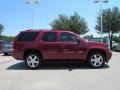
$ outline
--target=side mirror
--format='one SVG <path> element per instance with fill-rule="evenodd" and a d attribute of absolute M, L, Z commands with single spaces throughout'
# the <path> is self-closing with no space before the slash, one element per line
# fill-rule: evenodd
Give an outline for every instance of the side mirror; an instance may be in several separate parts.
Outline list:
<path fill-rule="evenodd" d="M 76 40 L 79 45 L 80 43 L 80 39 L 78 37 Z"/>

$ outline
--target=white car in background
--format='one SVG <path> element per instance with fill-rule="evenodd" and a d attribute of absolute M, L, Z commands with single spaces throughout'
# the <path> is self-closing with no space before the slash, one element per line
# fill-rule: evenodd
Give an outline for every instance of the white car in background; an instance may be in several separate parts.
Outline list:
<path fill-rule="evenodd" d="M 120 52 L 120 44 L 119 44 L 114 47 L 114 51 L 116 51 Z"/>
<path fill-rule="evenodd" d="M 120 44 L 119 44 L 114 41 L 112 41 L 112 50 L 115 51 L 120 51 Z"/>
<path fill-rule="evenodd" d="M 11 53 L 13 49 L 13 43 L 5 43 L 1 49 L 1 53 L 5 54 L 3 55 L 7 55 L 11 54 Z"/>
<path fill-rule="evenodd" d="M 114 41 L 112 41 L 112 47 L 114 47 L 118 45 L 119 44 Z"/>
<path fill-rule="evenodd" d="M 7 42 L 3 40 L 0 40 L 0 54 L 1 52 L 2 47 L 3 49 L 4 44 L 8 43 Z"/>

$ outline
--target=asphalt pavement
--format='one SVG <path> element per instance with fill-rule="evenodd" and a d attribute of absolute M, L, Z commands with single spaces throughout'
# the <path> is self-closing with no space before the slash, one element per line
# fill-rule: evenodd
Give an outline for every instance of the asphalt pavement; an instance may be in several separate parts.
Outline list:
<path fill-rule="evenodd" d="M 113 55 L 109 63 L 104 66 L 103 68 L 99 69 L 91 69 L 86 66 L 82 64 L 63 64 L 65 65 L 59 64 L 58 65 L 52 64 L 48 64 L 41 67 L 40 69 L 36 70 L 29 70 L 25 67 L 24 62 L 18 61 L 17 61 L 13 58 L 10 56 L 2 56 L 4 55 L 0 54 L 0 90 L 120 90 L 120 53 L 116 52 L 113 52 Z"/>

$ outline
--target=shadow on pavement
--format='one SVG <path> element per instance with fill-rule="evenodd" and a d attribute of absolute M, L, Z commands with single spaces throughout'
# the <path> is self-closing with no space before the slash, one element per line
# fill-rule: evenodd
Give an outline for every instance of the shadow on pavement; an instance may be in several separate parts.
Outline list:
<path fill-rule="evenodd" d="M 6 54 L 8 55 L 1 54 L 0 56 L 4 56 L 2 57 L 7 56 L 11 56 L 11 54 Z"/>
<path fill-rule="evenodd" d="M 65 64 L 61 63 L 46 63 L 48 64 L 44 64 L 38 69 L 36 70 L 69 70 L 70 71 L 78 69 L 88 69 L 86 70 L 90 69 L 86 64 L 82 63 L 77 64 L 75 63 L 63 63 Z M 25 62 L 20 62 L 18 63 L 8 67 L 7 70 L 30 70 L 28 69 L 27 68 L 24 63 Z M 109 65 L 105 64 L 102 68 L 99 69 L 105 69 L 109 68 Z"/>

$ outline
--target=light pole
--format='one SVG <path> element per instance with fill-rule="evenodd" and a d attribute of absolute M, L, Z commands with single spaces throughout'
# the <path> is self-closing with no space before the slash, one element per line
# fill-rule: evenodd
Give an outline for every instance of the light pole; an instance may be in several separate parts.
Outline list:
<path fill-rule="evenodd" d="M 102 20 L 103 17 L 103 13 L 102 15 L 103 9 L 103 3 L 108 3 L 108 0 L 97 0 L 93 1 L 96 3 L 100 3 L 100 8 L 101 20 L 101 42 L 103 42 L 103 18 Z"/>
<path fill-rule="evenodd" d="M 39 3 L 39 0 L 26 0 L 25 3 L 31 5 L 32 9 L 32 30 L 34 27 L 34 5 Z"/>

